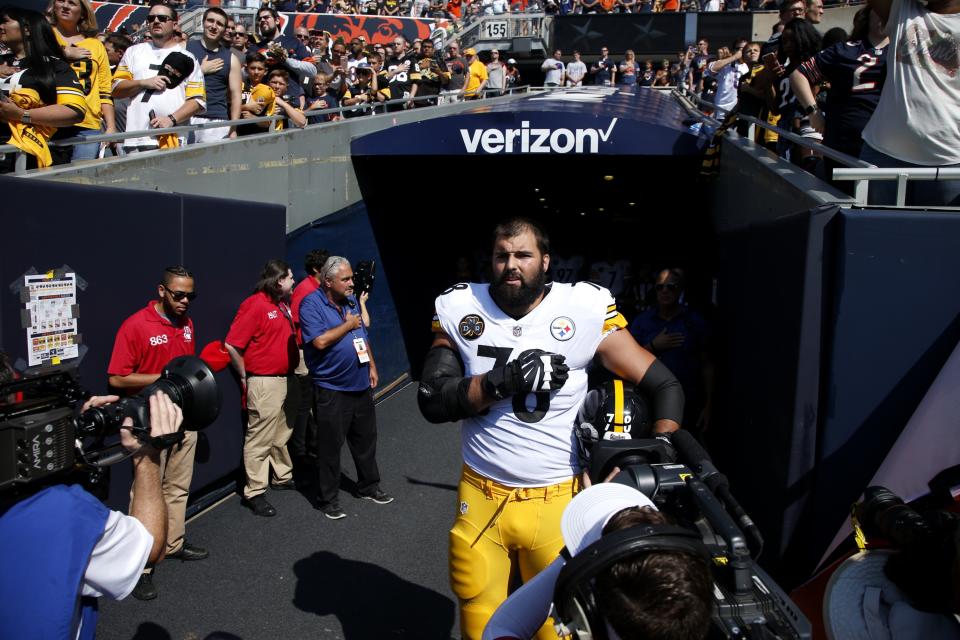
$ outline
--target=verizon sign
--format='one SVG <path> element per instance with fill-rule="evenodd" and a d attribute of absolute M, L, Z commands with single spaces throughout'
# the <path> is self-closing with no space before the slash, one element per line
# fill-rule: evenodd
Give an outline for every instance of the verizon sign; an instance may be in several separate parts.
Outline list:
<path fill-rule="evenodd" d="M 588 154 L 599 154 L 600 143 L 608 143 L 618 120 L 614 117 L 606 129 L 590 128 L 569 129 L 531 128 L 529 121 L 521 121 L 521 128 L 503 129 L 459 129 L 466 152 L 473 155 L 479 152 L 489 154 L 531 153 L 540 154 L 565 154 L 569 153 Z"/>

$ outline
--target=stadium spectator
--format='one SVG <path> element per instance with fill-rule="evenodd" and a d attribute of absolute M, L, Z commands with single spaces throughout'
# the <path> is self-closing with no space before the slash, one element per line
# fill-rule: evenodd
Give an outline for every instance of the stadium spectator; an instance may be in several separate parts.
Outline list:
<path fill-rule="evenodd" d="M 735 42 L 732 50 L 726 49 L 727 55 L 718 59 L 708 65 L 708 72 L 715 76 L 717 84 L 714 102 L 717 108 L 714 117 L 719 120 L 723 120 L 728 112 L 736 107 L 738 100 L 738 87 L 740 78 L 749 71 L 749 66 L 744 60 L 744 49 L 748 43 L 742 39 Z"/>
<path fill-rule="evenodd" d="M 412 106 L 414 102 L 408 102 L 416 96 L 417 88 L 415 81 L 419 78 L 418 59 L 417 54 L 407 48 L 407 42 L 404 37 L 397 35 L 393 41 L 393 54 L 384 61 L 384 68 L 388 82 L 389 96 L 391 100 L 407 100 L 407 103 L 395 103 L 388 106 L 388 111 L 398 111 Z"/>
<path fill-rule="evenodd" d="M 275 104 L 275 96 L 273 91 L 264 81 L 267 71 L 265 56 L 257 52 L 247 53 L 245 66 L 247 79 L 242 91 L 241 119 L 251 119 L 270 115 L 274 112 Z M 271 128 L 271 123 L 267 121 L 239 125 L 236 129 L 238 136 L 245 136 L 263 132 Z"/>
<path fill-rule="evenodd" d="M 506 83 L 508 89 L 520 86 L 521 78 L 516 60 L 512 58 L 507 60 L 506 67 Z"/>
<path fill-rule="evenodd" d="M 249 45 L 249 35 L 246 26 L 241 23 L 237 23 L 235 29 L 232 40 L 231 47 L 233 51 L 238 57 L 240 61 L 245 60 L 246 55 Z"/>
<path fill-rule="evenodd" d="M 683 425 L 685 429 L 702 431 L 708 428 L 711 414 L 713 383 L 713 365 L 710 356 L 711 331 L 705 319 L 698 313 L 681 304 L 684 286 L 682 273 L 677 269 L 663 269 L 658 273 L 655 286 L 657 305 L 641 313 L 630 325 L 630 332 L 636 341 L 665 364 L 681 383 L 685 398 Z"/>
<path fill-rule="evenodd" d="M 232 47 L 236 26 L 236 21 L 228 16 L 226 27 L 221 37 L 221 46 L 222 46 L 228 49 Z"/>
<path fill-rule="evenodd" d="M 607 86 L 611 86 L 615 83 L 616 71 L 616 65 L 613 60 L 609 57 L 609 48 L 604 45 L 601 49 L 601 56 L 595 63 L 591 65 L 590 71 L 594 78 L 593 83 L 596 85 Z"/>
<path fill-rule="evenodd" d="M 194 355 L 196 342 L 193 322 L 189 317 L 189 310 L 196 293 L 194 276 L 181 265 L 166 268 L 157 289 L 158 299 L 126 319 L 118 330 L 107 372 L 110 387 L 125 395 L 135 395 L 158 379 L 162 370 L 176 356 Z M 167 512 L 166 557 L 190 561 L 202 560 L 208 557 L 208 551 L 185 541 L 185 515 L 194 466 L 197 438 L 197 431 L 185 431 L 180 445 L 162 450 L 160 470 L 163 496 Z M 158 597 L 152 578 L 153 569 L 150 565 L 142 573 L 132 593 L 137 599 L 148 600 Z M 131 492 L 131 512 L 138 498 L 135 485 Z"/>
<path fill-rule="evenodd" d="M 242 102 L 242 83 L 241 62 L 231 49 L 222 45 L 222 39 L 227 21 L 227 13 L 216 7 L 211 7 L 204 12 L 202 38 L 187 42 L 187 49 L 200 63 L 200 68 L 204 75 L 204 82 L 206 97 L 206 110 L 202 116 L 192 116 L 191 124 L 199 124 L 239 119 Z M 210 142 L 236 137 L 235 127 L 229 126 L 197 129 L 193 134 L 196 142 Z"/>
<path fill-rule="evenodd" d="M 338 108 L 340 104 L 339 98 L 336 92 L 330 87 L 329 80 L 329 75 L 318 73 L 313 79 L 310 92 L 308 108 L 307 111 L 325 110 Z M 342 117 L 336 113 L 308 115 L 308 124 L 317 124 L 323 122 L 337 121 Z"/>
<path fill-rule="evenodd" d="M 298 364 L 299 358 L 290 309 L 287 304 L 295 282 L 290 267 L 283 260 L 271 260 L 265 264 L 253 294 L 242 302 L 231 325 L 224 343 L 232 365 L 240 380 L 246 403 L 247 422 L 243 450 L 243 456 L 246 481 L 243 491 L 244 504 L 257 516 L 272 517 L 277 512 L 264 496 L 268 485 L 277 490 L 293 490 L 292 462 L 286 447 L 292 433 L 292 425 L 288 424 L 284 406 L 292 375 Z"/>
<path fill-rule="evenodd" d="M 357 81 L 347 87 L 342 97 L 342 106 L 357 107 L 356 109 L 344 112 L 344 116 L 348 118 L 364 115 L 372 115 L 375 111 L 369 107 L 359 108 L 366 105 L 374 105 L 384 102 L 390 98 L 390 88 L 377 88 L 378 80 L 373 68 L 365 62 L 356 69 Z"/>
<path fill-rule="evenodd" d="M 541 66 L 541 70 L 545 73 L 544 84 L 545 87 L 559 87 L 564 85 L 565 75 L 565 65 L 562 61 L 562 53 L 560 49 L 556 49 L 553 53 L 552 58 L 546 59 Z"/>
<path fill-rule="evenodd" d="M 355 38 L 350 41 L 347 56 L 347 68 L 350 75 L 351 82 L 355 80 L 354 70 L 359 64 L 368 62 L 366 53 L 364 49 L 364 41 L 359 38 Z"/>
<path fill-rule="evenodd" d="M 856 13 L 850 41 L 837 42 L 801 64 L 790 76 L 801 112 L 808 116 L 812 127 L 824 135 L 824 143 L 828 146 L 856 158 L 860 156 L 863 143 L 861 133 L 878 105 L 886 77 L 887 54 L 889 41 L 878 15 L 867 6 Z M 854 186 L 850 181 L 832 181 L 832 169 L 841 166 L 829 158 L 824 158 L 826 176 L 834 185 L 852 195 Z M 813 87 L 825 82 L 830 83 L 825 108 L 826 117 L 822 116 Z"/>
<path fill-rule="evenodd" d="M 329 43 L 328 34 L 324 31 L 320 29 L 309 29 L 309 38 L 307 47 L 313 58 L 318 68 L 318 72 L 323 72 L 319 65 L 320 60 L 325 60 L 329 61 Z"/>
<path fill-rule="evenodd" d="M 292 97 L 290 93 L 291 78 L 285 69 L 274 69 L 268 75 L 268 84 L 274 93 L 274 110 L 273 115 L 282 117 L 274 123 L 274 131 L 289 129 L 291 124 L 299 128 L 304 128 L 307 124 L 307 120 L 301 108 L 291 104 Z"/>
<path fill-rule="evenodd" d="M 467 74 L 464 87 L 464 98 L 468 100 L 475 100 L 483 97 L 488 80 L 486 68 L 479 60 L 476 50 L 472 48 L 468 48 L 463 52 L 467 63 Z"/>
<path fill-rule="evenodd" d="M 811 23 L 815 25 L 820 24 L 824 15 L 824 7 L 823 0 L 806 0 L 805 18 Z"/>
<path fill-rule="evenodd" d="M 581 59 L 581 53 L 577 50 L 573 50 L 574 61 L 567 65 L 566 74 L 566 86 L 582 86 L 587 73 L 587 68 Z"/>
<path fill-rule="evenodd" d="M 249 51 L 255 51 L 265 55 L 268 72 L 277 69 L 286 69 L 295 80 L 289 84 L 290 93 L 296 106 L 303 107 L 303 91 L 301 82 L 318 73 L 311 54 L 303 43 L 294 37 L 282 34 L 279 28 L 279 18 L 276 10 L 269 7 L 262 7 L 257 14 L 257 28 L 259 36 L 258 40 L 250 46 Z"/>
<path fill-rule="evenodd" d="M 695 51 L 693 53 L 691 64 L 691 90 L 700 95 L 704 94 L 704 75 L 710 60 L 708 40 L 701 38 L 697 43 Z"/>
<path fill-rule="evenodd" d="M 747 66 L 747 72 L 739 78 L 737 111 L 741 114 L 759 118 L 764 108 L 764 94 L 757 88 L 752 86 L 753 78 L 765 67 L 759 60 L 760 53 L 763 43 L 754 41 L 749 43 L 744 47 L 742 60 Z M 736 127 L 738 134 L 744 137 L 749 135 L 753 123 L 738 121 Z"/>
<path fill-rule="evenodd" d="M 328 259 L 322 270 L 323 288 L 305 298 L 300 307 L 301 330 L 306 362 L 314 383 L 314 413 L 318 426 L 318 493 L 315 505 L 328 519 L 337 520 L 347 517 L 339 503 L 341 449 L 346 439 L 357 470 L 356 493 L 362 498 L 386 505 L 394 500 L 379 487 L 380 477 L 376 459 L 377 425 L 372 390 L 378 386 L 379 378 L 369 342 L 369 335 L 360 317 L 351 312 L 358 307 L 354 292 L 352 267 L 345 258 L 335 256 Z"/>
<path fill-rule="evenodd" d="M 817 30 L 804 18 L 795 18 L 786 24 L 781 36 L 778 60 L 786 60 L 786 66 L 776 70 L 777 78 L 788 78 L 800 64 L 820 51 L 822 38 Z M 795 96 L 790 82 L 777 81 L 773 87 L 775 96 L 771 106 L 772 111 L 780 116 L 780 123 L 785 123 L 787 129 L 818 141 L 823 137 L 813 129 L 808 116 L 798 111 Z M 819 159 L 811 149 L 790 143 L 782 139 L 778 142 L 778 153 L 798 165 L 812 172 Z"/>
<path fill-rule="evenodd" d="M 868 4 L 885 23 L 885 31 L 890 37 L 890 49 L 895 53 L 888 61 L 885 87 L 876 110 L 863 131 L 862 159 L 880 167 L 956 167 L 960 162 L 960 120 L 956 117 L 960 107 L 960 88 L 957 83 L 958 45 L 960 38 L 960 2 L 956 0 L 932 0 L 926 3 L 915 0 L 869 0 Z M 907 192 L 907 204 L 957 206 L 960 202 L 960 180 L 909 181 Z M 894 204 L 896 195 L 896 182 L 873 181 L 870 185 L 870 202 L 877 204 Z"/>
<path fill-rule="evenodd" d="M 449 102 L 456 102 L 465 85 L 467 74 L 467 62 L 459 53 L 459 46 L 455 41 L 447 46 L 447 54 L 444 60 L 446 64 L 449 76 L 449 80 L 446 86 L 447 91 L 445 99 Z"/>
<path fill-rule="evenodd" d="M 724 0 L 702 0 L 702 12 L 720 12 L 725 10 L 725 4 Z"/>
<path fill-rule="evenodd" d="M 112 79 L 109 62 L 105 48 L 96 35 L 98 29 L 93 9 L 88 0 L 54 0 L 49 9 L 55 27 L 54 32 L 67 60 L 76 73 L 85 97 L 87 108 L 84 120 L 73 126 L 58 129 L 51 139 L 55 140 L 76 137 L 86 137 L 103 133 L 112 134 L 117 132 L 111 92 Z M 98 158 L 101 147 L 101 142 L 79 144 L 69 147 L 53 147 L 51 151 L 55 164 L 65 164 L 73 160 L 89 160 Z"/>
<path fill-rule="evenodd" d="M 437 99 L 448 76 L 444 73 L 444 69 L 434 55 L 434 46 L 431 40 L 425 40 L 423 44 L 420 59 L 418 63 L 419 73 L 417 96 L 421 98 L 426 97 L 432 97 L 427 100 L 417 100 L 416 107 L 423 107 L 437 105 Z"/>
<path fill-rule="evenodd" d="M 633 86 L 637 84 L 637 76 L 639 71 L 638 62 L 633 50 L 628 49 L 625 53 L 625 59 L 619 64 L 618 69 L 619 84 L 626 86 Z"/>
<path fill-rule="evenodd" d="M 177 14 L 173 7 L 158 0 L 153 0 L 148 16 L 149 41 L 129 47 L 114 74 L 113 98 L 132 98 L 127 110 L 127 131 L 143 131 L 153 128 L 167 128 L 189 122 L 189 118 L 205 109 L 205 94 L 203 76 L 199 63 L 182 45 L 175 35 L 177 28 Z M 159 136 L 146 136 L 125 139 L 123 147 L 127 153 L 132 153 L 181 146 L 185 141 L 176 134 L 166 134 Z M 177 53 L 178 68 L 168 61 Z"/>
<path fill-rule="evenodd" d="M 87 111 L 86 97 L 75 73 L 63 59 L 63 50 L 57 41 L 52 28 L 41 13 L 17 8 L 7 8 L 0 11 L 0 42 L 11 50 L 14 64 L 6 67 L 12 71 L 10 96 L 0 98 L 0 144 L 11 144 L 26 153 L 26 168 L 47 167 L 53 162 L 47 142 L 58 127 L 67 127 L 83 121 Z M 0 174 L 14 171 L 16 154 L 6 154 L 0 161 Z"/>
<path fill-rule="evenodd" d="M 652 86 L 655 77 L 655 73 L 652 61 L 647 60 L 643 62 L 642 68 L 639 74 L 637 83 L 641 86 Z M 680 76 L 680 69 L 679 65 L 671 65 L 677 68 L 672 70 L 671 78 L 671 82 L 677 86 L 679 86 L 674 76 Z"/>
<path fill-rule="evenodd" d="M 110 66 L 111 75 L 114 72 L 122 57 L 125 52 L 133 43 L 128 36 L 118 33 L 107 33 L 103 42 Z"/>
<path fill-rule="evenodd" d="M 779 20 L 774 26 L 771 36 L 761 49 L 761 60 L 769 53 L 777 53 L 779 50 L 779 42 L 783 28 L 792 20 L 804 16 L 806 12 L 806 7 L 805 0 L 780 0 L 779 9 Z M 784 60 L 779 60 L 782 65 Z"/>
<path fill-rule="evenodd" d="M 491 61 L 486 65 L 488 78 L 487 88 L 488 92 L 497 95 L 503 95 L 506 87 L 506 68 L 500 57 L 499 51 L 495 49 L 490 51 Z"/>

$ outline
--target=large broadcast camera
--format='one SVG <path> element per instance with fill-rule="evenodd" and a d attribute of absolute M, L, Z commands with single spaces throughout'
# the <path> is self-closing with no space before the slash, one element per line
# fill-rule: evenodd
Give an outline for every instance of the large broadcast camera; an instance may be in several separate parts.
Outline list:
<path fill-rule="evenodd" d="M 89 409 L 77 416 L 76 409 L 89 395 L 79 387 L 76 371 L 71 369 L 45 370 L 17 380 L 0 383 L 0 491 L 50 480 L 63 472 L 80 468 L 96 475 L 100 469 L 128 457 L 119 442 L 105 442 L 118 434 L 125 418 L 132 418 L 131 433 L 140 441 L 159 449 L 175 445 L 183 440 L 183 430 L 198 430 L 210 425 L 219 414 L 220 394 L 213 373 L 201 359 L 193 356 L 180 356 L 170 361 L 163 369 L 160 378 L 136 395 L 106 406 Z M 158 438 L 151 437 L 148 398 L 158 391 L 165 393 L 183 412 L 183 426 L 179 432 Z"/>
<path fill-rule="evenodd" d="M 693 543 L 710 556 L 714 587 L 714 604 L 709 638 L 811 639 L 811 624 L 786 594 L 756 562 L 764 544 L 759 530 L 730 492 L 729 481 L 713 464 L 709 455 L 692 434 L 681 429 L 670 436 L 646 437 L 644 431 L 630 428 L 644 412 L 642 398 L 630 393 L 615 404 L 620 411 L 606 411 L 602 401 L 598 408 L 596 426 L 582 425 L 594 430 L 595 439 L 589 446 L 588 474 L 594 483 L 603 482 L 617 466 L 620 470 L 611 480 L 639 490 L 647 496 L 682 529 L 695 534 Z M 666 540 L 660 548 L 668 549 L 677 543 Z M 642 546 L 657 549 L 648 539 Z M 625 412 L 633 403 L 634 409 Z M 565 579 L 562 573 L 558 584 Z"/>

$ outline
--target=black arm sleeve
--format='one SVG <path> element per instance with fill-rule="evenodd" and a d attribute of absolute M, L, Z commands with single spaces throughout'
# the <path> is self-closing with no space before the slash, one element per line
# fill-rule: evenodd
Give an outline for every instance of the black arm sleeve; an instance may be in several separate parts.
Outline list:
<path fill-rule="evenodd" d="M 448 347 L 435 347 L 428 350 L 418 392 L 418 405 L 423 416 L 431 423 L 453 422 L 479 414 L 471 408 L 467 394 L 470 378 L 464 378 L 464 366 L 458 354 Z"/>
<path fill-rule="evenodd" d="M 679 382 L 668 368 L 657 359 L 650 366 L 643 377 L 635 387 L 653 401 L 653 420 L 672 420 L 681 425 L 684 409 L 684 393 Z"/>

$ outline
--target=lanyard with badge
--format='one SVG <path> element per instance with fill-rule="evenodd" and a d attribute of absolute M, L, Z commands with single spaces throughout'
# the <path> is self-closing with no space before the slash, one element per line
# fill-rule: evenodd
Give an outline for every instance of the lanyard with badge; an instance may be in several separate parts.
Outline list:
<path fill-rule="evenodd" d="M 365 364 L 370 362 L 370 358 L 364 338 L 362 336 L 358 337 L 351 328 L 351 333 L 354 337 L 352 341 L 360 364 Z M 338 312 L 343 320 L 346 320 L 344 310 L 338 305 L 336 305 Z M 361 319 L 361 326 L 362 324 L 362 317 Z M 354 307 L 350 305 L 352 309 Z"/>

